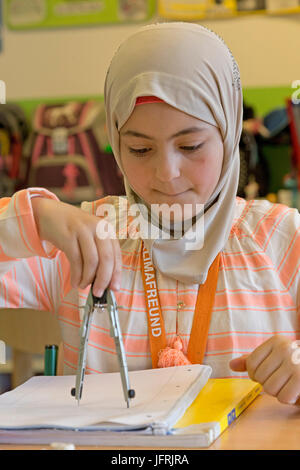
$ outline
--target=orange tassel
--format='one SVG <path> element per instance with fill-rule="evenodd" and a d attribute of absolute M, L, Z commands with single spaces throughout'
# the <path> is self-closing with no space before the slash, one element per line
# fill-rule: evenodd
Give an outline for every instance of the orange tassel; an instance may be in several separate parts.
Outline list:
<path fill-rule="evenodd" d="M 173 341 L 173 343 L 170 348 L 169 346 L 161 350 L 158 355 L 158 362 L 157 367 L 160 368 L 187 365 L 192 364 L 182 351 L 183 347 L 181 338 L 178 335 Z"/>

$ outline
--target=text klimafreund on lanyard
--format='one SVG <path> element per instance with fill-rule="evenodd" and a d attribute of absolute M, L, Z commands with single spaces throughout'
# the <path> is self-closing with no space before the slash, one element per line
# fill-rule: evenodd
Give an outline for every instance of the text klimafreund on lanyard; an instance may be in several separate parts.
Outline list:
<path fill-rule="evenodd" d="M 205 352 L 210 321 L 212 312 L 217 284 L 220 258 L 220 252 L 216 257 L 209 269 L 206 281 L 204 284 L 199 285 L 193 321 L 187 353 L 187 357 L 192 364 L 201 364 L 203 360 Z M 155 271 L 151 261 L 150 254 L 142 241 L 141 262 L 142 276 L 146 299 L 146 303 L 148 328 L 153 369 L 158 367 L 158 357 L 160 352 L 166 348 L 167 342 L 161 308 L 159 300 Z"/>

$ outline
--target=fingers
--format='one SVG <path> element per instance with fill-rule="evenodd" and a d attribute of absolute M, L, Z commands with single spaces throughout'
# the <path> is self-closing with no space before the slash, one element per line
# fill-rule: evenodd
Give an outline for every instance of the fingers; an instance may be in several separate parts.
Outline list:
<path fill-rule="evenodd" d="M 113 271 L 114 265 L 114 251 L 110 240 L 102 241 L 101 251 L 99 251 L 100 262 L 98 266 L 94 286 L 94 291 L 99 297 L 103 295 L 104 290 L 108 285 L 111 279 Z"/>
<path fill-rule="evenodd" d="M 102 222 L 99 217 L 86 213 L 75 207 L 56 201 L 40 198 L 35 198 L 44 201 L 42 215 L 39 219 L 43 228 L 44 239 L 50 242 L 65 253 L 70 264 L 71 278 L 71 284 L 74 289 L 79 287 L 83 289 L 94 282 L 94 295 L 100 296 L 109 285 L 113 290 L 118 290 L 118 286 L 121 285 L 121 274 L 122 264 L 121 251 L 119 241 L 116 237 L 113 225 L 104 220 Z M 36 209 L 35 216 L 39 216 L 38 208 L 41 204 L 40 200 L 34 209 Z"/>
<path fill-rule="evenodd" d="M 94 237 L 92 232 L 82 230 L 74 239 L 69 241 L 69 246 L 65 251 L 70 263 L 71 271 L 71 285 L 75 288 L 79 287 L 83 289 L 94 282 L 93 291 L 95 296 L 101 297 L 104 291 L 108 286 L 114 290 L 118 290 L 121 285 L 122 257 L 119 241 L 114 239 L 100 240 Z"/>
<path fill-rule="evenodd" d="M 81 278 L 79 283 L 79 287 L 83 289 L 94 281 L 95 276 L 99 262 L 98 251 L 94 239 L 93 235 L 89 230 L 84 231 L 82 230 L 78 236 L 78 241 L 81 253 L 82 261 L 83 261 L 81 271 Z"/>
<path fill-rule="evenodd" d="M 282 356 L 278 350 L 272 350 L 268 356 L 260 363 L 254 372 L 253 376 L 253 380 L 257 381 L 263 385 L 274 372 L 280 367 L 283 361 L 283 360 Z"/>
<path fill-rule="evenodd" d="M 101 297 L 105 289 L 109 286 L 111 289 L 118 290 L 121 285 L 122 255 L 119 240 L 110 236 L 106 238 L 100 237 L 95 229 L 98 222 L 98 218 L 84 224 L 77 220 L 74 231 L 74 238 L 71 233 L 65 244 L 66 248 L 65 251 L 70 263 L 71 271 L 71 283 L 74 288 L 79 287 L 83 289 L 94 282 L 93 291 L 95 296 Z"/>
<path fill-rule="evenodd" d="M 281 403 L 290 404 L 296 404 L 297 401 L 300 395 L 300 374 L 293 374 L 281 389 L 279 393 L 277 394 L 277 398 Z"/>
<path fill-rule="evenodd" d="M 246 362 L 247 369 L 250 379 L 257 381 L 255 377 L 256 371 L 262 362 L 268 357 L 271 352 L 273 348 L 273 339 L 274 337 L 271 338 L 259 346 L 247 357 Z"/>
<path fill-rule="evenodd" d="M 248 356 L 249 355 L 243 355 L 230 361 L 229 365 L 230 367 L 233 371 L 242 372 L 247 371 L 246 360 Z"/>
<path fill-rule="evenodd" d="M 96 273 L 93 291 L 94 295 L 101 297 L 105 289 L 109 286 L 113 289 L 118 290 L 121 284 L 121 253 L 120 249 L 116 245 L 117 242 L 119 244 L 118 240 L 107 239 L 96 242 L 98 250 L 99 261 Z"/>
<path fill-rule="evenodd" d="M 65 249 L 65 252 L 70 264 L 71 278 L 71 284 L 73 288 L 77 288 L 79 286 L 82 276 L 82 268 L 83 264 L 81 252 L 78 241 L 76 237 L 72 238 L 69 244 L 68 249 Z"/>
<path fill-rule="evenodd" d="M 276 349 L 274 354 L 272 354 L 277 337 L 274 336 L 259 346 L 250 354 L 243 355 L 232 360 L 230 364 L 231 369 L 235 371 L 247 371 L 250 378 L 255 381 L 262 383 L 269 377 L 272 372 L 279 367 L 282 361 L 281 348 Z"/>
<path fill-rule="evenodd" d="M 275 397 L 279 395 L 280 392 L 287 382 L 289 381 L 291 374 L 286 371 L 285 367 L 282 365 L 272 374 L 271 374 L 269 378 L 264 382 L 263 387 L 265 392 Z"/>
<path fill-rule="evenodd" d="M 118 240 L 114 239 L 113 238 L 112 243 L 114 251 L 114 267 L 112 276 L 110 284 L 110 288 L 114 290 L 119 290 L 119 289 L 121 285 L 122 263 L 122 257 L 120 245 Z"/>
<path fill-rule="evenodd" d="M 246 367 L 249 377 L 253 380 L 262 384 L 265 392 L 277 398 L 279 402 L 287 404 L 295 404 L 300 405 L 300 365 L 294 363 L 291 359 L 291 342 L 286 338 L 275 335 L 255 349 L 248 357 L 242 356 L 231 361 L 230 365 L 233 370 L 243 371 L 246 363 Z"/>

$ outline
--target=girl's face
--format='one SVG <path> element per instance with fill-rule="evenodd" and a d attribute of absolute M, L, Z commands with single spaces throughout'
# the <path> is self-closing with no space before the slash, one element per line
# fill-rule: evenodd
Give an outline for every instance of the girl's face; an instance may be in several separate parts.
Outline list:
<path fill-rule="evenodd" d="M 223 160 L 223 141 L 218 128 L 176 109 L 165 103 L 149 103 L 136 106 L 129 118 L 120 130 L 120 151 L 122 164 L 130 185 L 148 204 L 180 204 L 183 210 L 183 204 L 192 204 L 194 216 L 196 212 L 196 204 L 205 204 L 209 199 L 218 183 L 221 172 Z"/>

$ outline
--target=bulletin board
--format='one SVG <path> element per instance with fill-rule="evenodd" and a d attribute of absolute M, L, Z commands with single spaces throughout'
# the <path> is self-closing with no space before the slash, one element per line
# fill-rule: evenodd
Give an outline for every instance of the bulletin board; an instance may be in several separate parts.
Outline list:
<path fill-rule="evenodd" d="M 113 23 L 131 23 L 148 21 L 156 11 L 156 0 L 5 0 L 5 22 L 8 28 L 16 30 L 26 29 L 66 27 L 71 26 Z"/>
<path fill-rule="evenodd" d="M 189 21 L 205 19 L 211 19 L 241 16 L 260 13 L 261 14 L 276 15 L 300 13 L 300 0 L 187 0 L 183 1 L 169 0 L 158 0 L 158 13 L 162 18 L 177 20 L 185 20 Z"/>

